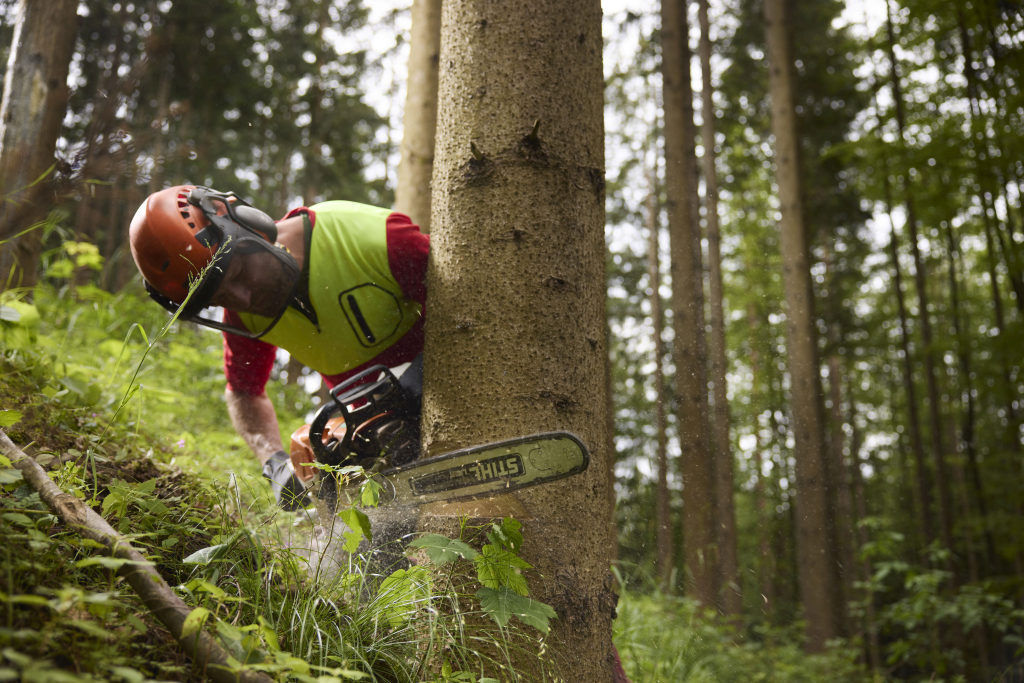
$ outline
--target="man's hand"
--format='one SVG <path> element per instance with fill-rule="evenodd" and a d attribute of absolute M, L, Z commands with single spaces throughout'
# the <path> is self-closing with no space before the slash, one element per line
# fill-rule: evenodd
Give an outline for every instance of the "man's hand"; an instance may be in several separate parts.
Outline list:
<path fill-rule="evenodd" d="M 268 479 L 279 507 L 288 511 L 293 511 L 304 507 L 309 501 L 305 488 L 290 467 L 290 458 L 284 450 L 278 450 L 263 465 L 263 476 Z"/>

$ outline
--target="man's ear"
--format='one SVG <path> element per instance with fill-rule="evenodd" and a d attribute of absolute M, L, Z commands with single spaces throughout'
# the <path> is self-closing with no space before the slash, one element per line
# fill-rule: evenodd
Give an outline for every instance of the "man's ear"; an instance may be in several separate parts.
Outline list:
<path fill-rule="evenodd" d="M 244 205 L 233 207 L 233 211 L 238 220 L 242 222 L 245 226 L 263 235 L 268 241 L 272 243 L 276 242 L 278 232 L 275 221 L 266 213 L 254 207 Z"/>

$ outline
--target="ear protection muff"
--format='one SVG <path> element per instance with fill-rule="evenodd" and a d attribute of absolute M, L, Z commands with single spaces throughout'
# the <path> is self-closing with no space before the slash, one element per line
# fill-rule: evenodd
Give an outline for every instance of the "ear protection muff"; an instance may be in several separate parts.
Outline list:
<path fill-rule="evenodd" d="M 267 240 L 272 243 L 276 242 L 278 232 L 275 221 L 267 214 L 261 210 L 251 206 L 246 205 L 232 206 L 234 216 L 238 222 L 253 231 L 257 232 L 266 237 Z"/>

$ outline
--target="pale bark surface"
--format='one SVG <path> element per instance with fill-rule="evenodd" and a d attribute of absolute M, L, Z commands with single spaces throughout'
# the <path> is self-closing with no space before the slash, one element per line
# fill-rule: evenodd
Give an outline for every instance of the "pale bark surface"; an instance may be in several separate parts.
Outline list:
<path fill-rule="evenodd" d="M 710 23 L 708 17 L 708 0 L 700 0 L 698 7 L 700 30 L 699 54 L 702 78 L 702 114 L 703 172 L 706 191 L 706 231 L 708 243 L 708 265 L 710 328 L 709 356 L 712 393 L 712 436 L 715 480 L 715 515 L 718 556 L 718 578 L 721 607 L 724 614 L 739 615 L 742 609 L 737 549 L 737 534 L 733 499 L 734 477 L 733 457 L 730 442 L 730 417 L 726 376 L 728 367 L 726 352 L 723 285 L 718 207 L 718 181 L 716 167 L 714 88 L 712 84 Z"/>
<path fill-rule="evenodd" d="M 414 0 L 412 7 L 412 23 L 406 97 L 403 118 L 403 134 L 395 200 L 395 209 L 408 215 L 426 232 L 430 231 L 431 207 L 431 179 L 434 156 L 434 140 L 437 117 L 437 99 L 440 38 L 441 0 Z"/>
<path fill-rule="evenodd" d="M 432 255 L 428 273 L 429 311 L 426 333 L 423 430 L 425 451 L 432 454 L 491 441 L 551 430 L 567 430 L 577 435 L 591 452 L 589 470 L 575 477 L 481 501 L 433 506 L 420 516 L 420 529 L 457 529 L 460 516 L 479 518 L 513 515 L 524 522 L 524 557 L 536 566 L 532 594 L 556 609 L 548 650 L 566 680 L 606 681 L 612 678 L 611 622 L 616 601 L 609 566 L 613 551 L 608 464 L 604 263 L 603 96 L 601 13 L 599 0 L 581 0 L 496 4 L 454 0 L 443 5 L 438 129 L 433 181 Z M 523 651 L 516 667 L 528 681 L 539 660 L 536 653 Z"/>
<path fill-rule="evenodd" d="M 801 205 L 797 137 L 790 55 L 784 10 L 785 0 L 766 0 L 764 7 L 769 64 L 772 130 L 775 138 L 775 169 L 781 210 L 780 237 L 788 333 L 788 360 L 791 383 L 792 424 L 796 469 L 796 520 L 800 594 L 806 620 L 807 647 L 813 651 L 822 651 L 828 640 L 840 635 L 837 575 L 830 528 L 831 514 L 824 443 L 824 418 L 807 243 Z"/>
<path fill-rule="evenodd" d="M 17 13 L 18 17 L 5 76 L 3 97 L 0 106 L 0 241 L 9 239 L 47 215 L 47 182 L 32 185 L 53 163 L 56 142 L 68 100 L 67 77 L 77 29 L 77 0 L 20 0 Z M 40 231 L 34 230 L 13 241 L 0 246 L 0 288 L 7 286 L 11 266 L 18 264 L 11 285 L 31 286 L 36 281 L 40 248 Z"/>
<path fill-rule="evenodd" d="M 666 161 L 666 189 L 671 250 L 675 375 L 683 489 L 683 545 L 689 595 L 709 607 L 716 603 L 716 563 L 714 517 L 714 475 L 710 448 L 707 392 L 706 343 L 704 335 L 703 293 L 699 225 L 697 165 L 690 70 L 691 52 L 688 43 L 688 26 L 685 3 L 674 0 L 662 0 L 662 36 Z"/>

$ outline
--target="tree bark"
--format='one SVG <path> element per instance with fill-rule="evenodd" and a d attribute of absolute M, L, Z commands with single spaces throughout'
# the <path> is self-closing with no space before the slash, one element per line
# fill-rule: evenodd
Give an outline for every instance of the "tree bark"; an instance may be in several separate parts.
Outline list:
<path fill-rule="evenodd" d="M 434 159 L 440 41 L 441 0 L 414 0 L 412 6 L 412 23 L 406 96 L 403 120 L 403 134 L 395 200 L 395 210 L 408 214 L 426 233 L 430 231 L 431 215 L 431 177 Z"/>
<path fill-rule="evenodd" d="M 422 511 L 418 528 L 457 531 L 460 519 L 514 516 L 524 522 L 524 557 L 536 567 L 531 593 L 557 610 L 547 650 L 564 679 L 611 681 L 614 661 L 610 627 L 616 601 L 609 566 L 614 546 L 608 468 L 604 253 L 603 102 L 601 11 L 599 0 L 542 0 L 530 3 L 482 3 L 471 0 L 454 0 L 443 3 L 438 129 L 433 181 L 432 250 L 428 274 L 430 309 L 426 328 L 423 427 L 424 449 L 429 454 L 549 430 L 567 430 L 577 435 L 591 452 L 590 468 L 578 476 L 488 499 L 432 505 Z M 534 672 L 541 662 L 534 650 L 523 647 L 512 652 L 517 672 Z"/>
<path fill-rule="evenodd" d="M 720 231 L 718 209 L 718 180 L 716 166 L 715 112 L 711 68 L 712 48 L 708 15 L 708 0 L 699 0 L 698 15 L 701 32 L 699 51 L 702 79 L 702 121 L 703 167 L 708 247 L 708 272 L 710 309 L 710 367 L 712 398 L 712 450 L 714 462 L 716 542 L 718 550 L 718 579 L 721 609 L 726 615 L 740 615 L 742 607 L 737 550 L 737 534 L 733 499 L 734 477 L 733 453 L 730 444 L 730 415 L 726 377 L 728 366 L 726 351 Z"/>
<path fill-rule="evenodd" d="M 670 493 L 668 480 L 669 466 L 666 419 L 663 363 L 664 353 L 664 342 L 662 337 L 664 318 L 661 295 L 661 274 L 659 240 L 660 203 L 656 168 L 651 168 L 649 175 L 649 191 L 647 201 L 648 261 L 652 331 L 653 343 L 654 375 L 657 481 L 655 501 L 656 549 L 656 572 L 661 590 L 669 593 L 672 589 L 672 577 L 674 568 L 673 527 L 670 504 Z"/>
<path fill-rule="evenodd" d="M 945 455 L 935 352 L 927 287 L 928 278 L 919 243 L 919 232 L 912 192 L 909 181 L 905 173 L 903 188 L 909 244 L 914 265 L 914 277 L 917 293 L 927 396 L 931 452 L 935 481 L 938 492 L 939 533 L 943 544 L 949 550 L 954 550 L 952 528 L 952 495 Z M 887 45 L 893 92 L 893 99 L 900 145 L 906 144 L 905 118 L 899 66 L 895 54 L 895 34 L 887 3 Z"/>
<path fill-rule="evenodd" d="M 185 621 L 192 610 L 161 577 L 156 567 L 150 562 L 100 516 L 79 499 L 62 491 L 36 462 L 19 448 L 0 429 L 0 452 L 6 455 L 47 505 L 67 525 L 91 540 L 99 542 L 112 557 L 127 561 L 119 572 L 132 587 L 148 609 L 166 628 L 210 680 L 228 683 L 250 682 L 255 683 L 268 683 L 272 680 L 262 673 L 249 671 L 232 672 L 228 667 L 229 656 L 211 636 L 201 629 L 195 634 L 187 635 L 183 633 Z"/>
<path fill-rule="evenodd" d="M 796 518 L 799 586 L 806 619 L 807 648 L 811 651 L 822 651 L 828 640 L 842 635 L 836 562 L 832 529 L 835 519 L 827 483 L 827 464 L 825 459 L 823 407 L 807 243 L 801 205 L 796 118 L 784 0 L 765 0 L 764 9 L 769 65 L 772 130 L 775 138 L 775 163 L 781 213 L 780 234 L 788 334 L 788 359 L 791 382 L 791 398 L 796 476 Z"/>
<path fill-rule="evenodd" d="M 30 287 L 36 283 L 41 245 L 40 229 L 35 229 L 13 238 L 47 216 L 52 195 L 51 187 L 52 175 L 36 183 L 53 165 L 55 148 L 68 99 L 67 78 L 77 30 L 77 0 L 21 0 L 6 73 L 0 113 L 0 289 L 10 286 Z"/>
<path fill-rule="evenodd" d="M 714 473 L 710 447 L 707 391 L 706 342 L 704 335 L 703 289 L 700 242 L 697 165 L 695 150 L 695 131 L 690 73 L 691 52 L 688 42 L 687 6 L 685 0 L 663 0 L 661 8 L 666 160 L 666 189 L 671 252 L 672 296 L 677 424 L 679 433 L 683 487 L 683 547 L 688 584 L 686 592 L 703 605 L 710 607 L 716 604 L 716 558 L 714 509 Z"/>

